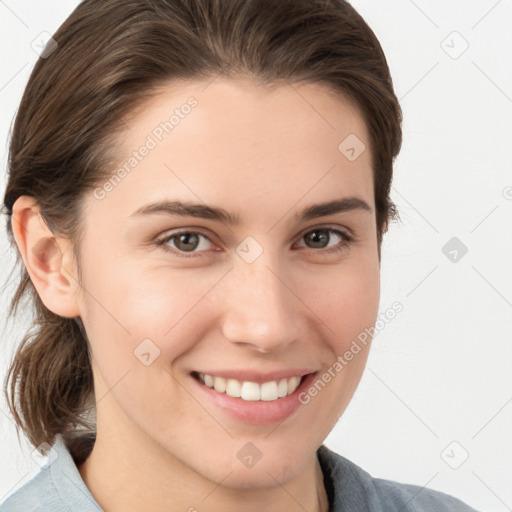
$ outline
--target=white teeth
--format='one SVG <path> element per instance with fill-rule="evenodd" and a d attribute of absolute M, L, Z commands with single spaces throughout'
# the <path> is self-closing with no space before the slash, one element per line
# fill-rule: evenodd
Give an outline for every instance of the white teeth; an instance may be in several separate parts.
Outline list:
<path fill-rule="evenodd" d="M 248 401 L 273 401 L 286 396 L 294 392 L 300 384 L 301 377 L 295 376 L 288 379 L 282 379 L 278 381 L 272 381 L 266 382 L 260 385 L 254 382 L 246 381 L 242 382 L 234 379 L 227 379 L 206 374 L 199 373 L 200 380 L 207 386 L 220 393 L 225 393 L 229 396 L 242 399 Z"/>
<path fill-rule="evenodd" d="M 235 397 L 240 397 L 241 395 L 241 385 L 239 381 L 232 379 L 227 380 L 226 393 L 228 396 Z M 210 377 L 213 383 L 213 379 L 210 375 L 205 375 L 205 384 L 206 382 L 206 377 Z"/>
<path fill-rule="evenodd" d="M 277 381 L 271 381 L 271 382 L 267 382 L 262 384 L 261 387 L 261 400 L 268 401 L 276 400 L 278 397 Z"/>
<path fill-rule="evenodd" d="M 260 400 L 260 387 L 257 383 L 244 381 L 241 387 L 241 398 L 248 401 L 256 401 Z"/>
<path fill-rule="evenodd" d="M 299 386 L 301 378 L 299 377 L 292 377 L 289 382 L 288 387 L 288 393 L 291 393 L 296 390 L 297 387 Z"/>
<path fill-rule="evenodd" d="M 278 395 L 279 397 L 283 397 L 287 396 L 288 392 L 288 384 L 286 379 L 282 379 L 279 381 L 278 390 Z"/>
<path fill-rule="evenodd" d="M 213 378 L 214 384 L 214 388 L 217 392 L 222 393 L 226 391 L 226 381 L 224 378 L 218 377 Z"/>

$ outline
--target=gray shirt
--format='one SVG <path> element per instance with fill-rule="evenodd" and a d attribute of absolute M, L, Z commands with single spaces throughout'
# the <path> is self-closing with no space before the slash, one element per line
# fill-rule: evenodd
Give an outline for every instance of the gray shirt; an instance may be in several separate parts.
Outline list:
<path fill-rule="evenodd" d="M 414 485 L 375 478 L 352 462 L 323 445 L 316 451 L 324 477 L 324 482 L 330 505 L 329 512 L 478 512 L 451 495 Z M 9 496 L 0 506 L 0 512 L 95 512 L 102 511 L 82 479 L 76 465 L 60 434 L 53 445 L 47 462 L 37 475 Z"/>

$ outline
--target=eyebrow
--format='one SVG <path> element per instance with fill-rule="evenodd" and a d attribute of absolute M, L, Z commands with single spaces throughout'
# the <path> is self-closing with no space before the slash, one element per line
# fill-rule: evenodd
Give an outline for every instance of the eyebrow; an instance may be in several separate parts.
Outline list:
<path fill-rule="evenodd" d="M 178 201 L 163 200 L 142 206 L 131 214 L 130 217 L 142 216 L 165 213 L 170 215 L 187 216 L 218 221 L 232 225 L 239 225 L 241 221 L 239 215 L 231 213 L 222 208 L 203 204 Z M 370 213 L 373 211 L 370 205 L 362 199 L 357 197 L 348 197 L 308 206 L 301 212 L 296 214 L 295 217 L 298 222 L 302 222 L 315 218 L 339 213 L 343 213 L 355 211 L 362 211 Z"/>

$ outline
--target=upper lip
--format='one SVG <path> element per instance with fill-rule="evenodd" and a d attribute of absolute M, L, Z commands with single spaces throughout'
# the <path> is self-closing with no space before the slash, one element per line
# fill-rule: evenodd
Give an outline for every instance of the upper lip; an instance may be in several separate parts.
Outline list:
<path fill-rule="evenodd" d="M 262 383 L 272 381 L 278 381 L 282 379 L 288 379 L 295 376 L 301 377 L 314 372 L 317 370 L 305 368 L 289 368 L 291 369 L 276 370 L 276 371 L 264 373 L 253 370 L 212 370 L 196 371 L 191 373 L 200 373 L 216 377 L 221 377 L 227 379 L 234 379 L 242 382 L 245 381 L 253 382 L 261 384 Z"/>

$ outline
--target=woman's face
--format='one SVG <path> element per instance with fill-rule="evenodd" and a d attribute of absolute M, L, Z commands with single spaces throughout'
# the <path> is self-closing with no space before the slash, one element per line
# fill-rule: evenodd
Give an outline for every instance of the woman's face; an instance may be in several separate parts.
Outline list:
<path fill-rule="evenodd" d="M 79 308 L 92 347 L 99 436 L 117 438 L 136 452 L 178 461 L 203 477 L 232 486 L 273 486 L 290 480 L 307 465 L 346 408 L 360 380 L 368 354 L 369 342 L 348 361 L 344 355 L 361 332 L 375 324 L 379 303 L 379 266 L 369 138 L 363 119 L 352 105 L 318 85 L 284 85 L 268 89 L 250 82 L 217 79 L 210 83 L 188 82 L 164 89 L 126 122 L 126 130 L 116 147 L 119 165 L 111 170 L 114 177 L 86 197 L 82 251 L 83 287 Z M 247 400 L 226 395 L 221 378 L 214 381 L 215 391 L 196 379 L 198 373 L 234 380 L 227 383 L 230 394 L 243 393 Z M 288 397 L 275 398 L 294 390 L 281 380 L 313 373 Z M 311 208 L 316 205 L 348 199 L 345 208 Z M 155 203 L 167 203 L 174 211 L 149 207 Z M 273 382 L 259 387 L 245 382 Z"/>

